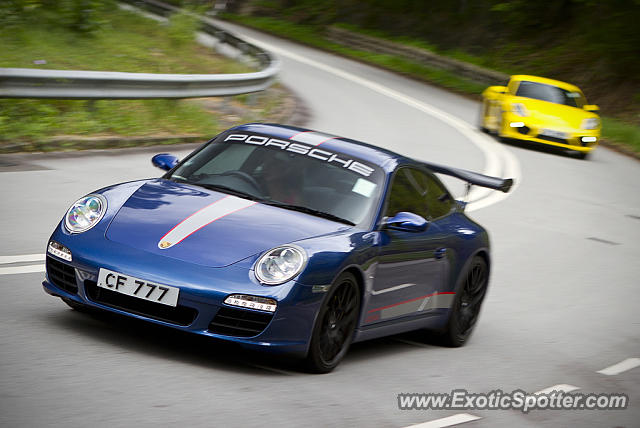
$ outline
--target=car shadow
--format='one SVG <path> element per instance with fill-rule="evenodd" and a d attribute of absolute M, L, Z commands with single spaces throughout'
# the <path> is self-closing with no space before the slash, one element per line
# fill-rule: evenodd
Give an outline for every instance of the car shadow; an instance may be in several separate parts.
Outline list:
<path fill-rule="evenodd" d="M 100 341 L 116 348 L 125 348 L 131 351 L 213 369 L 255 376 L 309 375 L 301 360 L 285 355 L 259 351 L 245 348 L 235 343 L 182 331 L 105 311 L 93 310 L 84 312 L 62 308 L 58 311 L 41 315 L 49 325 L 57 329 L 70 331 L 79 336 L 85 336 L 87 340 Z M 424 333 L 418 331 L 371 340 L 353 344 L 343 362 L 355 362 L 391 356 L 415 350 L 416 345 L 427 348 L 431 346 Z"/>
<path fill-rule="evenodd" d="M 83 312 L 62 308 L 59 312 L 41 316 L 46 317 L 47 323 L 61 330 L 68 330 L 79 336 L 95 341 L 100 341 L 116 348 L 125 348 L 130 351 L 157 356 L 187 364 L 197 365 L 209 368 L 252 375 L 282 375 L 277 371 L 281 367 L 285 367 L 286 363 L 281 356 L 246 349 L 234 343 L 190 333 L 103 311 L 94 310 Z M 265 368 L 273 367 L 273 371 Z"/>
<path fill-rule="evenodd" d="M 576 160 L 581 160 L 576 153 L 576 152 L 558 147 L 550 146 L 545 145 L 527 141 L 514 139 L 499 139 L 493 135 L 493 138 L 500 143 L 511 146 L 537 152 L 555 155 Z"/>

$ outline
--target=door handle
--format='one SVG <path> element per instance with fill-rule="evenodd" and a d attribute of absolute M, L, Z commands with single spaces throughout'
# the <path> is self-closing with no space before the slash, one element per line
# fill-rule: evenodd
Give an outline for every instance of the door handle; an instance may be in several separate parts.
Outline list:
<path fill-rule="evenodd" d="M 436 259 L 440 259 L 444 257 L 446 255 L 447 249 L 445 248 L 439 248 L 435 250 L 435 257 Z"/>

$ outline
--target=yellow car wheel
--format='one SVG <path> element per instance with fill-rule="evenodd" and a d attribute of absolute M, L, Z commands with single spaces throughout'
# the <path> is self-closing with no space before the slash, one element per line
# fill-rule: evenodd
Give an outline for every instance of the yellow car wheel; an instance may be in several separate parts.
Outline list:
<path fill-rule="evenodd" d="M 478 126 L 481 132 L 486 133 L 490 133 L 489 129 L 486 126 L 486 115 L 485 117 L 486 108 L 485 103 L 486 105 L 486 101 L 483 101 L 483 102 L 480 109 L 479 115 Z"/>

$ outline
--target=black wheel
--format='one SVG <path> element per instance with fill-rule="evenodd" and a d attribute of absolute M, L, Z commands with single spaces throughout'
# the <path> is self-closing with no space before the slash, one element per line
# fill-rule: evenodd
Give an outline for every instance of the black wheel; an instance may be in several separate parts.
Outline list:
<path fill-rule="evenodd" d="M 481 132 L 489 134 L 490 130 L 486 127 L 484 122 L 485 114 L 486 109 L 485 104 L 486 101 L 482 101 L 481 107 L 479 113 L 478 127 Z"/>
<path fill-rule="evenodd" d="M 449 320 L 441 337 L 443 345 L 454 347 L 458 347 L 463 346 L 470 336 L 477 321 L 482 303 L 486 294 L 488 282 L 489 272 L 488 266 L 485 260 L 481 256 L 476 256 L 472 260 L 466 272 L 462 277 L 464 281 L 460 285 L 452 306 Z"/>
<path fill-rule="evenodd" d="M 589 158 L 589 152 L 579 152 L 575 155 L 577 159 L 586 160 Z"/>
<path fill-rule="evenodd" d="M 360 310 L 360 294 L 355 277 L 349 273 L 343 273 L 337 279 L 333 285 L 320 310 L 315 324 L 308 355 L 306 360 L 307 366 L 311 371 L 318 373 L 327 373 L 334 369 L 345 355 L 352 341 Z"/>
<path fill-rule="evenodd" d="M 66 298 L 62 297 L 61 299 L 70 307 L 75 310 L 83 312 L 87 312 L 88 308 L 84 305 L 73 300 Z"/>

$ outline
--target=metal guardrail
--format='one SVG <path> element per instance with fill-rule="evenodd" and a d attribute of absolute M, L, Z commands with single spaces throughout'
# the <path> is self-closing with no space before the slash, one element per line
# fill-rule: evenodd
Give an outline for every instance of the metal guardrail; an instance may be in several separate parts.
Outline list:
<path fill-rule="evenodd" d="M 52 70 L 13 68 L 0 68 L 0 98 L 44 98 L 67 99 L 141 99 L 164 98 L 188 98 L 236 95 L 264 90 L 272 83 L 279 69 L 279 62 L 268 53 L 230 33 L 217 27 L 208 19 L 200 17 L 201 25 L 200 30 L 217 38 L 220 42 L 231 46 L 245 55 L 255 58 L 262 70 L 250 73 L 232 74 L 164 74 L 65 70 Z M 154 0 L 131 0 L 125 2 L 163 16 L 179 11 L 176 7 Z"/>

